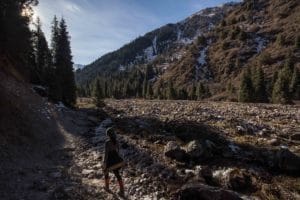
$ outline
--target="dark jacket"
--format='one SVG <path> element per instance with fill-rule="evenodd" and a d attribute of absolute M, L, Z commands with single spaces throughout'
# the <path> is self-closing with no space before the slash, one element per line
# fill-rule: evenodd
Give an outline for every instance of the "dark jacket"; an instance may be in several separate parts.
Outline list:
<path fill-rule="evenodd" d="M 113 170 L 121 168 L 124 164 L 124 160 L 120 157 L 119 152 L 119 148 L 118 144 L 114 145 L 112 141 L 108 140 L 109 141 L 106 141 L 105 145 L 103 162 L 104 170 Z"/>

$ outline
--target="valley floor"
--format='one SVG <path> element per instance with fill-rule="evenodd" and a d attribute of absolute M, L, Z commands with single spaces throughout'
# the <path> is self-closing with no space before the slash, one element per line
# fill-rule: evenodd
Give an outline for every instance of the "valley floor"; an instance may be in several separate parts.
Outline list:
<path fill-rule="evenodd" d="M 106 106 L 98 111 L 93 108 L 89 108 L 89 99 L 80 99 L 79 109 L 73 110 L 49 104 L 49 113 L 58 126 L 58 131 L 62 136 L 61 145 L 55 145 L 48 151 L 44 152 L 25 168 L 21 166 L 8 168 L 3 165 L 1 170 L 0 191 L 3 195 L 0 199 L 140 199 L 192 199 L 199 195 L 204 199 L 240 199 L 300 199 L 299 159 L 300 147 L 300 107 L 260 104 L 248 104 L 209 102 L 175 101 L 115 100 L 105 100 Z M 117 129 L 122 155 L 127 163 L 122 172 L 125 184 L 126 198 L 122 198 L 117 195 L 118 188 L 116 178 L 111 174 L 111 191 L 107 192 L 103 188 L 104 182 L 101 162 L 103 154 L 103 146 L 106 139 L 105 131 L 108 126 L 113 126 Z"/>

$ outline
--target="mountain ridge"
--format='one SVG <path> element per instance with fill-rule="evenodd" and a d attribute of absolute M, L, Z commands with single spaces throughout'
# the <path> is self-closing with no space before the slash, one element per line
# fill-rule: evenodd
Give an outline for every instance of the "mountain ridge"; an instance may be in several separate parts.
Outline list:
<path fill-rule="evenodd" d="M 167 24 L 147 33 L 143 36 L 139 37 L 123 46 L 117 50 L 106 54 L 101 57 L 85 67 L 83 70 L 77 71 L 76 76 L 77 83 L 81 84 L 86 81 L 85 74 L 91 75 L 92 79 L 95 78 L 90 74 L 100 73 L 104 73 L 108 70 L 115 71 L 120 68 L 122 72 L 126 67 L 129 68 L 134 65 L 146 64 L 153 61 L 160 55 L 169 51 L 174 45 L 180 47 L 189 45 L 200 35 L 204 32 L 206 32 L 219 22 L 227 12 L 239 3 L 230 2 L 218 7 L 208 8 L 202 10 L 190 16 L 185 19 L 173 24 L 171 23 Z M 118 61 L 111 61 L 112 58 L 118 59 Z M 127 49 L 135 49 L 132 51 Z"/>
<path fill-rule="evenodd" d="M 91 91 L 96 79 L 100 79 L 103 86 L 108 83 L 112 85 L 110 93 L 105 92 L 105 97 L 129 98 L 134 97 L 145 97 L 146 90 L 150 92 L 152 98 L 171 98 L 194 99 L 195 93 L 204 93 L 203 87 L 207 90 L 206 95 L 197 95 L 204 99 L 212 96 L 211 100 L 238 100 L 240 86 L 242 75 L 247 70 L 254 71 L 254 68 L 260 67 L 265 75 L 264 83 L 267 90 L 269 101 L 272 95 L 276 76 L 275 71 L 280 71 L 286 63 L 292 60 L 289 65 L 299 70 L 300 56 L 299 48 L 296 44 L 299 39 L 300 10 L 299 1 L 293 0 L 284 3 L 279 0 L 246 0 L 242 3 L 226 4 L 222 7 L 206 8 L 175 24 L 168 24 L 144 35 L 116 51 L 102 57 L 75 74 L 78 86 Z M 174 93 L 173 97 L 167 97 L 169 93 Z M 229 93 L 228 88 L 231 88 Z"/>

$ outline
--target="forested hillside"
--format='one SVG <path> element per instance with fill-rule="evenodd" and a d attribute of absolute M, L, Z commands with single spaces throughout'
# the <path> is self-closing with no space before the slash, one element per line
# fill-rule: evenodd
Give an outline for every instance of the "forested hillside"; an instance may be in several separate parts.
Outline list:
<path fill-rule="evenodd" d="M 182 21 L 175 24 L 168 24 L 144 35 L 127 44 L 118 50 L 105 55 L 95 61 L 81 70 L 77 70 L 76 75 L 76 79 L 79 86 L 79 93 L 84 88 L 84 92 L 91 93 L 93 89 L 91 88 L 98 75 L 101 80 L 102 87 L 106 87 L 104 82 L 110 83 L 110 88 L 115 88 L 104 96 L 127 97 L 141 97 L 143 92 L 143 83 L 145 78 L 147 83 L 150 79 L 152 90 L 152 84 L 157 81 L 160 75 L 168 72 L 173 64 L 182 59 L 187 53 L 190 45 L 198 39 L 198 37 L 208 32 L 221 21 L 225 15 L 237 5 L 236 3 L 229 3 L 222 6 L 213 8 L 208 8 L 198 12 Z M 125 84 L 129 91 L 128 95 L 123 93 Z"/>
<path fill-rule="evenodd" d="M 105 55 L 76 73 L 76 77 L 80 96 L 93 96 L 95 80 L 99 78 L 103 97 L 127 98 L 133 97 L 168 99 L 199 99 L 210 98 L 216 100 L 229 100 L 247 102 L 261 102 L 290 103 L 294 100 L 299 99 L 299 37 L 298 33 L 299 27 L 299 2 L 295 0 L 285 2 L 273 0 L 264 1 L 256 0 L 247 0 L 239 4 L 227 4 L 221 7 L 206 9 L 195 14 L 181 22 L 164 26 L 139 38 L 116 51 Z M 109 92 L 106 88 L 109 83 Z"/>

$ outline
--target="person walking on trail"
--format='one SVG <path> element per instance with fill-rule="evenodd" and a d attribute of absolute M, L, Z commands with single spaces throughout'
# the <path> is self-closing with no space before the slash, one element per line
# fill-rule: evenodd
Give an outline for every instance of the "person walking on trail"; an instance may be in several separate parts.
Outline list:
<path fill-rule="evenodd" d="M 108 137 L 108 139 L 105 144 L 105 149 L 103 161 L 103 166 L 105 178 L 105 189 L 109 191 L 109 172 L 113 172 L 115 175 L 118 181 L 120 189 L 119 194 L 120 196 L 124 196 L 124 186 L 122 178 L 119 171 L 124 165 L 124 160 L 120 157 L 119 152 L 119 147 L 116 136 L 115 132 L 113 128 L 109 128 L 106 130 L 106 134 Z"/>

